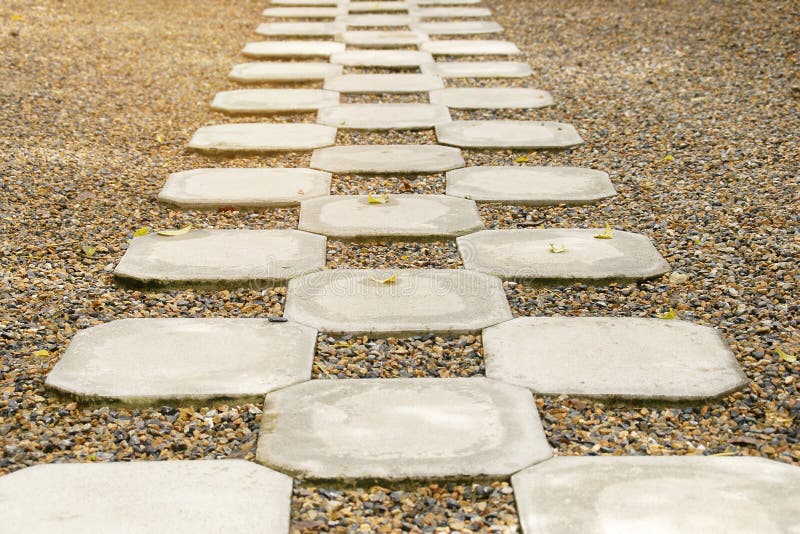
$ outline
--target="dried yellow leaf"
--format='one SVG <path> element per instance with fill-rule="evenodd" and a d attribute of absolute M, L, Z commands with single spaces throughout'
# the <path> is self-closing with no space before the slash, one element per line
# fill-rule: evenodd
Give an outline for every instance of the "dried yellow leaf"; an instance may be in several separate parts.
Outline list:
<path fill-rule="evenodd" d="M 515 159 L 516 164 L 517 163 L 525 163 L 529 161 L 529 160 L 528 156 L 522 156 Z"/>
<path fill-rule="evenodd" d="M 33 353 L 34 356 L 39 357 L 46 357 L 50 355 L 50 352 L 47 350 L 41 349 L 43 350 L 38 350 Z"/>
<path fill-rule="evenodd" d="M 144 227 L 143 227 L 136 229 L 133 234 L 133 237 L 138 237 L 146 235 L 149 233 L 148 229 Z"/>
<path fill-rule="evenodd" d="M 671 309 L 667 312 L 659 315 L 658 317 L 662 319 L 669 320 L 676 319 L 677 315 L 674 309 Z"/>
<path fill-rule="evenodd" d="M 388 284 L 395 283 L 397 279 L 397 276 L 398 275 L 394 274 L 384 279 L 379 279 L 374 277 L 370 277 L 371 280 L 378 283 L 383 284 Z"/>
<path fill-rule="evenodd" d="M 779 347 L 776 347 L 775 352 L 781 360 L 791 363 L 797 362 L 797 356 L 795 355 L 789 354 L 784 351 Z"/>
<path fill-rule="evenodd" d="M 368 204 L 384 204 L 388 202 L 389 196 L 388 194 L 374 195 L 370 193 L 368 196 Z"/>
<path fill-rule="evenodd" d="M 193 228 L 191 223 L 181 228 L 174 230 L 162 230 L 157 232 L 158 235 L 165 236 L 177 236 L 185 234 L 189 232 Z"/>
<path fill-rule="evenodd" d="M 97 250 L 96 247 L 95 247 L 88 245 L 82 245 L 81 249 L 85 255 L 89 257 L 93 257 Z"/>
<path fill-rule="evenodd" d="M 665 162 L 670 162 L 674 161 L 674 157 L 672 155 L 668 155 L 661 160 Z"/>
<path fill-rule="evenodd" d="M 549 243 L 550 252 L 553 253 L 562 253 L 566 251 L 566 247 L 562 244 L 560 248 L 556 247 L 553 243 Z"/>
<path fill-rule="evenodd" d="M 613 230 L 610 223 L 606 222 L 605 228 L 603 232 L 601 233 L 595 234 L 594 237 L 600 239 L 613 239 Z"/>
<path fill-rule="evenodd" d="M 16 22 L 21 21 L 23 17 L 19 14 L 12 14 L 11 19 L 11 21 Z"/>

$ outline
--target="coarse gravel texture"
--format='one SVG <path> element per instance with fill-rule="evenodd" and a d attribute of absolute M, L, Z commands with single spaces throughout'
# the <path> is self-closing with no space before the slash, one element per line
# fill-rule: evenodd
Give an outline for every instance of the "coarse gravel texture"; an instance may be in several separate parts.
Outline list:
<path fill-rule="evenodd" d="M 447 86 L 531 86 L 553 92 L 557 105 L 530 111 L 452 111 L 453 120 L 501 118 L 557 120 L 575 124 L 587 145 L 565 152 L 463 151 L 469 165 L 583 165 L 608 171 L 620 195 L 590 206 L 539 208 L 481 205 L 486 228 L 613 226 L 650 236 L 676 272 L 643 284 L 594 288 L 582 286 L 539 288 L 506 283 L 514 315 L 599 315 L 652 317 L 673 309 L 679 318 L 717 327 L 731 345 L 751 383 L 744 390 L 711 405 L 690 407 L 624 404 L 559 397 L 537 398 L 545 430 L 557 454 L 745 454 L 800 464 L 798 364 L 781 359 L 777 349 L 798 356 L 798 146 L 800 4 L 790 1 L 579 2 L 492 0 L 485 3 L 507 32 L 490 37 L 515 42 L 535 71 L 530 80 L 447 80 Z M 44 378 L 78 329 L 125 317 L 259 317 L 282 314 L 286 288 L 146 293 L 115 288 L 110 273 L 137 227 L 294 228 L 299 210 L 183 212 L 159 206 L 155 198 L 168 173 L 208 166 L 308 166 L 309 153 L 214 160 L 184 151 L 187 141 L 200 125 L 253 120 L 214 113 L 207 108 L 216 92 L 241 87 L 225 78 L 257 25 L 266 2 L 242 0 L 73 0 L 10 0 L 0 5 L 0 340 L 0 474 L 45 462 L 221 458 L 253 458 L 261 405 L 223 403 L 192 407 L 87 406 L 44 390 Z M 335 488 L 296 483 L 292 529 L 303 532 L 478 531 L 514 531 L 518 525 L 511 488 L 503 480 L 440 484 L 434 481 L 401 487 Z M 320 335 L 313 377 L 471 376 L 484 373 L 480 337 L 391 339 L 331 338 Z M 328 241 L 328 267 L 463 268 L 453 242 L 356 244 Z M 416 177 L 333 176 L 332 193 L 444 193 L 444 175 Z M 340 132 L 337 143 L 435 143 L 433 131 L 413 132 Z M 342 102 L 425 102 L 425 95 L 348 96 Z M 271 116 L 277 122 L 314 122 L 315 113 Z M 483 59 L 438 57 L 439 61 Z M 81 247 L 97 247 L 91 257 Z"/>

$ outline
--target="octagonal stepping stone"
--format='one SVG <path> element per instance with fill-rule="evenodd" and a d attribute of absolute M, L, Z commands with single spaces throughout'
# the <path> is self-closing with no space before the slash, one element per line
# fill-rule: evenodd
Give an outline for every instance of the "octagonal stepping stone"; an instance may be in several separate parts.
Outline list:
<path fill-rule="evenodd" d="M 352 27 L 393 27 L 408 26 L 419 19 L 406 14 L 354 14 L 341 16 L 336 18 L 336 23 L 342 24 Z"/>
<path fill-rule="evenodd" d="M 353 270 L 337 269 L 310 274 L 290 281 L 285 312 L 286 317 L 331 334 L 364 334 L 374 336 L 400 336 L 432 333 L 455 334 L 471 333 L 512 318 L 501 282 L 498 278 L 480 273 L 458 269 L 380 270 Z"/>
<path fill-rule="evenodd" d="M 316 336 L 315 329 L 294 323 L 273 323 L 265 319 L 170 319 L 124 319 L 83 330 L 76 335 L 65 353 L 47 377 L 46 385 L 61 392 L 96 400 L 113 400 L 136 404 L 169 403 L 223 398 L 240 399 L 253 399 L 270 391 L 310 379 Z"/>
<path fill-rule="evenodd" d="M 272 23 L 262 23 L 256 28 L 256 33 L 267 36 L 293 36 L 297 37 L 310 36 L 326 36 L 333 37 L 345 31 L 346 29 L 345 25 L 335 22 L 276 22 Z"/>
<path fill-rule="evenodd" d="M 437 140 L 441 143 L 460 147 L 479 148 L 553 149 L 567 148 L 583 144 L 583 140 L 574 127 L 568 124 L 546 121 L 486 120 L 482 121 L 455 121 L 450 123 L 437 125 L 436 130 Z"/>
<path fill-rule="evenodd" d="M 365 50 L 350 50 L 332 55 L 330 61 L 335 64 L 353 67 L 374 67 L 397 68 L 416 68 L 425 63 L 433 62 L 433 58 L 430 53 L 410 50 Z"/>
<path fill-rule="evenodd" d="M 194 134 L 188 145 L 190 149 L 212 154 L 221 153 L 282 152 L 308 150 L 335 144 L 336 128 L 317 124 L 307 124 L 235 123 L 201 127 Z"/>
<path fill-rule="evenodd" d="M 410 10 L 410 15 L 422 18 L 475 18 L 488 17 L 492 15 L 491 11 L 487 8 L 469 7 L 427 7 L 425 8 L 415 8 Z"/>
<path fill-rule="evenodd" d="M 499 33 L 504 31 L 504 28 L 495 22 L 489 21 L 449 21 L 447 22 L 421 22 L 411 25 L 412 31 L 417 31 L 431 35 L 457 35 L 480 34 Z"/>
<path fill-rule="evenodd" d="M 283 534 L 289 531 L 291 498 L 293 482 L 290 477 L 244 460 L 172 461 L 40 464 L 0 477 L 0 506 L 3 510 L 3 531 L 9 533 L 44 534 L 126 533 L 131 534 L 151 534 L 155 533 L 192 534 L 203 532 L 259 532 Z"/>
<path fill-rule="evenodd" d="M 391 195 L 385 203 L 369 203 L 369 195 L 353 196 L 336 196 L 303 201 L 298 229 L 342 239 L 369 240 L 379 238 L 406 238 L 420 239 L 451 238 L 484 229 L 475 202 L 439 195 Z"/>
<path fill-rule="evenodd" d="M 664 456 L 657 457 L 637 456 L 633 457 L 559 457 L 529 468 L 513 476 L 512 481 L 522 528 L 526 534 L 608 533 L 623 534 L 654 532 L 661 534 L 684 534 L 688 532 L 739 534 L 764 533 L 776 534 L 794 532 L 800 522 L 800 509 L 797 505 L 797 496 L 800 491 L 800 468 L 780 462 L 750 457 Z"/>
<path fill-rule="evenodd" d="M 346 104 L 320 109 L 316 122 L 345 129 L 385 130 L 396 129 L 413 130 L 434 128 L 434 125 L 452 121 L 447 107 L 429 104 L 415 103 L 399 103 L 369 104 Z"/>
<path fill-rule="evenodd" d="M 284 284 L 290 278 L 321 269 L 325 266 L 326 239 L 321 236 L 293 230 L 199 230 L 176 236 L 164 236 L 152 234 L 134 238 L 114 272 L 115 279 L 124 285 L 152 287 L 184 287 L 194 285 L 208 285 L 218 287 L 234 287 L 279 284 Z"/>
<path fill-rule="evenodd" d="M 330 19 L 346 14 L 348 10 L 344 7 L 274 7 L 270 8 L 266 8 L 262 13 L 263 16 L 273 18 L 302 18 L 311 19 L 315 18 Z"/>
<path fill-rule="evenodd" d="M 391 12 L 408 11 L 410 4 L 404 1 L 354 1 L 347 4 L 346 6 L 350 13 L 379 12 Z"/>
<path fill-rule="evenodd" d="M 545 437 L 533 398 L 527 390 L 481 378 L 401 378 L 397 379 L 321 380 L 298 385 L 266 395 L 263 418 L 272 423 L 260 433 L 257 451 L 257 461 L 302 478 L 351 480 L 363 478 L 389 480 L 453 477 L 506 477 L 523 468 L 551 457 L 552 451 Z"/>
<path fill-rule="evenodd" d="M 508 61 L 487 61 L 483 62 L 445 62 L 427 63 L 420 66 L 422 73 L 449 78 L 518 78 L 527 77 L 532 74 L 530 67 L 527 63 Z"/>
<path fill-rule="evenodd" d="M 271 208 L 298 205 L 302 200 L 329 195 L 331 177 L 330 173 L 310 169 L 296 168 L 208 168 L 180 172 L 171 174 L 157 197 L 160 202 L 177 206 L 184 209 L 215 209 L 233 207 L 242 209 L 253 208 Z"/>
<path fill-rule="evenodd" d="M 253 89 L 218 92 L 210 106 L 214 110 L 229 114 L 255 114 L 286 113 L 308 111 L 315 111 L 322 108 L 339 104 L 340 99 L 338 92 L 314 89 Z"/>
<path fill-rule="evenodd" d="M 229 79 L 241 83 L 257 83 L 282 81 L 295 82 L 321 80 L 343 74 L 341 65 L 322 62 L 251 62 L 234 65 L 229 74 Z"/>
<path fill-rule="evenodd" d="M 522 88 L 448 88 L 430 92 L 429 98 L 431 103 L 445 105 L 454 109 L 530 109 L 553 105 L 553 97 L 546 91 Z"/>
<path fill-rule="evenodd" d="M 513 42 L 498 40 L 437 40 L 435 41 L 429 41 L 421 44 L 420 49 L 435 55 L 446 55 L 450 56 L 465 55 L 517 55 L 521 53 L 517 46 Z"/>
<path fill-rule="evenodd" d="M 256 58 L 281 58 L 304 57 L 330 57 L 332 54 L 344 51 L 346 47 L 344 43 L 329 41 L 307 40 L 295 40 L 291 41 L 269 41 L 253 42 L 247 43 L 242 52 L 246 56 Z"/>
<path fill-rule="evenodd" d="M 312 155 L 310 167 L 336 173 L 345 174 L 359 173 L 370 174 L 424 174 L 436 173 L 463 167 L 465 163 L 459 149 L 437 145 L 344 145 L 315 150 Z"/>
<path fill-rule="evenodd" d="M 394 31 L 363 30 L 361 31 L 349 31 L 345 32 L 338 38 L 348 45 L 353 46 L 371 48 L 392 48 L 408 46 L 416 46 L 426 42 L 429 40 L 427 35 L 422 33 L 402 30 Z"/>
<path fill-rule="evenodd" d="M 535 393 L 550 395 L 571 395 L 594 398 L 639 399 L 666 401 L 695 401 L 722 396 L 746 385 L 747 381 L 730 349 L 716 330 L 687 322 L 639 318 L 565 317 L 521 317 L 484 330 L 483 338 L 487 377 L 527 387 Z"/>
<path fill-rule="evenodd" d="M 458 238 L 458 247 L 466 268 L 495 275 L 506 279 L 569 283 L 578 281 L 591 282 L 631 281 L 658 277 L 668 272 L 670 267 L 646 236 L 622 231 L 613 231 L 613 239 L 598 239 L 593 236 L 603 233 L 604 229 L 523 229 L 519 230 L 498 230 L 484 231 Z"/>
<path fill-rule="evenodd" d="M 409 93 L 423 92 L 443 88 L 444 84 L 441 77 L 421 74 L 350 74 L 326 79 L 323 88 L 346 93 L 370 94 Z"/>
<path fill-rule="evenodd" d="M 555 205 L 559 204 L 576 205 L 586 204 L 617 195 L 607 173 L 591 169 L 572 167 L 532 167 L 477 166 L 447 172 L 446 194 L 453 196 L 467 198 L 480 202 L 494 202 L 516 205 Z"/>

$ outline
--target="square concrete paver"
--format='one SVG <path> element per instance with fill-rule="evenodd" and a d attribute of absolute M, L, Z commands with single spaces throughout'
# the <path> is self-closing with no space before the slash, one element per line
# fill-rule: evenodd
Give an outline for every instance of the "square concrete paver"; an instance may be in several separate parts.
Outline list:
<path fill-rule="evenodd" d="M 331 177 L 330 173 L 311 169 L 297 168 L 204 168 L 170 174 L 158 197 L 160 202 L 186 209 L 212 209 L 227 208 L 248 209 L 280 207 L 298 205 L 302 200 L 329 195 Z"/>
<path fill-rule="evenodd" d="M 490 10 L 486 8 L 474 7 L 418 7 L 410 10 L 410 15 L 425 19 L 430 18 L 473 18 L 490 17 L 492 14 Z"/>
<path fill-rule="evenodd" d="M 553 99 L 549 92 L 539 90 L 522 88 L 449 88 L 429 92 L 429 99 L 431 104 L 440 104 L 455 109 L 531 109 L 549 106 L 553 104 Z"/>
<path fill-rule="evenodd" d="M 266 534 L 286 534 L 289 530 L 293 480 L 285 475 L 243 460 L 194 460 L 190 461 L 155 461 L 41 464 L 0 477 L 0 508 L 3 512 L 2 531 L 8 534 L 78 534 L 97 533 L 154 534 L 158 533 L 191 534 L 218 532 L 258 532 Z"/>
<path fill-rule="evenodd" d="M 255 114 L 288 113 L 307 111 L 315 111 L 321 108 L 338 105 L 340 101 L 339 92 L 316 89 L 244 89 L 217 93 L 211 105 L 213 110 L 233 115 L 238 114 Z"/>
<path fill-rule="evenodd" d="M 640 318 L 568 317 L 523 317 L 486 329 L 483 333 L 487 377 L 526 387 L 539 394 L 621 399 L 640 399 L 670 401 L 697 401 L 721 396 L 741 388 L 748 382 L 730 349 L 718 332 L 713 329 L 682 321 Z"/>
<path fill-rule="evenodd" d="M 513 229 L 484 231 L 457 238 L 458 248 L 467 268 L 508 279 L 560 283 L 625 282 L 653 278 L 669 272 L 670 267 L 645 235 L 613 230 L 613 239 L 600 239 L 593 236 L 603 233 L 605 229 Z"/>
<path fill-rule="evenodd" d="M 408 26 L 419 20 L 407 14 L 350 14 L 342 16 L 336 18 L 336 23 L 345 25 L 351 27 L 395 27 Z"/>
<path fill-rule="evenodd" d="M 574 127 L 568 124 L 546 121 L 486 120 L 456 121 L 450 123 L 437 125 L 436 130 L 437 140 L 443 144 L 471 148 L 559 149 L 568 148 L 583 144 L 583 140 Z"/>
<path fill-rule="evenodd" d="M 316 18 L 327 19 L 333 19 L 338 16 L 346 14 L 348 10 L 344 7 L 272 7 L 263 10 L 262 15 L 271 18 L 291 18 L 312 19 Z"/>
<path fill-rule="evenodd" d="M 424 92 L 444 88 L 442 77 L 420 74 L 349 74 L 326 79 L 324 85 L 325 89 L 337 91 L 344 93 L 372 94 L 409 93 Z"/>
<path fill-rule="evenodd" d="M 389 103 L 371 104 L 344 104 L 319 110 L 317 119 L 318 123 L 345 129 L 386 130 L 408 130 L 431 129 L 436 125 L 451 121 L 449 110 L 446 106 L 419 103 Z"/>
<path fill-rule="evenodd" d="M 417 31 L 431 35 L 458 35 L 499 33 L 504 32 L 504 28 L 495 22 L 491 21 L 449 21 L 447 22 L 418 22 L 410 26 L 413 31 Z"/>
<path fill-rule="evenodd" d="M 369 48 L 394 48 L 419 45 L 428 41 L 429 39 L 427 35 L 422 33 L 402 30 L 392 31 L 363 30 L 359 31 L 348 31 L 340 35 L 337 39 L 350 46 Z"/>
<path fill-rule="evenodd" d="M 165 319 L 127 319 L 115 321 L 80 331 L 73 339 L 65 353 L 47 377 L 46 386 L 84 399 L 115 400 L 130 404 L 179 403 L 221 398 L 240 399 L 254 399 L 272 390 L 310 379 L 316 336 L 315 329 L 294 323 L 273 323 L 265 319 L 169 318 Z"/>
<path fill-rule="evenodd" d="M 344 51 L 346 47 L 344 43 L 329 41 L 307 40 L 294 40 L 290 41 L 264 41 L 247 43 L 242 51 L 243 55 L 254 58 L 278 58 L 309 57 L 324 57 L 329 58 L 332 54 Z"/>
<path fill-rule="evenodd" d="M 425 174 L 436 173 L 463 167 L 465 163 L 459 149 L 437 145 L 343 145 L 316 150 L 312 153 L 311 166 L 313 168 L 341 174 L 359 173 L 370 174 Z"/>
<path fill-rule="evenodd" d="M 188 145 L 190 149 L 211 154 L 228 153 L 278 152 L 310 150 L 335 144 L 336 128 L 324 125 L 299 123 L 291 124 L 249 123 L 235 123 L 208 126 L 202 127 L 196 131 Z"/>
<path fill-rule="evenodd" d="M 401 336 L 433 333 L 452 334 L 472 333 L 511 318 L 511 313 L 499 278 L 461 269 L 375 270 L 336 269 L 311 274 L 290 281 L 285 314 L 288 318 L 332 334 L 363 334 L 377 336 Z"/>
<path fill-rule="evenodd" d="M 450 56 L 465 55 L 517 55 L 521 53 L 517 46 L 513 42 L 498 40 L 436 40 L 420 44 L 420 49 L 429 52 L 434 55 L 446 55 Z"/>
<path fill-rule="evenodd" d="M 403 378 L 396 379 L 316 380 L 271 393 L 265 399 L 263 419 L 271 423 L 260 432 L 257 453 L 257 461 L 302 478 L 346 481 L 365 478 L 388 480 L 499 477 L 506 477 L 523 468 L 551 457 L 552 451 L 546 440 L 533 398 L 527 390 L 481 378 Z"/>
<path fill-rule="evenodd" d="M 333 37 L 345 31 L 346 25 L 335 22 L 273 22 L 260 24 L 256 29 L 256 33 L 266 36 L 305 37 L 309 36 L 324 36 Z"/>
<path fill-rule="evenodd" d="M 800 492 L 800 467 L 761 458 L 689 456 L 655 457 L 638 456 L 634 457 L 558 457 L 513 475 L 512 482 L 524 534 L 635 534 L 655 532 L 659 534 L 713 533 L 738 534 L 786 534 L 796 532 L 800 521 L 800 508 L 797 504 L 797 496 Z"/>
<path fill-rule="evenodd" d="M 293 230 L 238 230 L 198 230 L 177 236 L 162 236 L 154 233 L 134 238 L 114 272 L 116 280 L 125 285 L 151 287 L 180 287 L 193 286 L 234 287 L 285 284 L 289 278 L 322 269 L 325 264 L 326 239 L 321 236 Z"/>
<path fill-rule="evenodd" d="M 420 66 L 422 73 L 449 78 L 521 78 L 530 76 L 532 72 L 529 65 L 523 62 L 501 61 L 467 62 L 461 61 L 459 62 L 444 62 L 428 63 Z"/>
<path fill-rule="evenodd" d="M 296 82 L 322 80 L 342 74 L 342 66 L 323 62 L 251 62 L 234 65 L 228 76 L 231 80 L 241 83 L 286 82 Z"/>
<path fill-rule="evenodd" d="M 377 67 L 405 69 L 412 68 L 416 68 L 425 63 L 433 62 L 433 58 L 430 53 L 411 50 L 374 50 L 365 49 L 361 50 L 350 50 L 332 55 L 330 61 L 335 64 L 351 67 Z"/>
<path fill-rule="evenodd" d="M 559 204 L 578 205 L 594 202 L 617 195 L 607 173 L 591 169 L 574 167 L 504 166 L 475 166 L 447 172 L 446 192 L 448 195 L 471 199 L 480 202 L 495 202 L 514 205 L 555 205 Z"/>
<path fill-rule="evenodd" d="M 441 195 L 390 195 L 385 203 L 370 203 L 368 195 L 337 195 L 303 202 L 300 216 L 299 229 L 341 239 L 367 240 L 385 238 L 432 239 L 451 238 L 484 229 L 475 202 Z"/>

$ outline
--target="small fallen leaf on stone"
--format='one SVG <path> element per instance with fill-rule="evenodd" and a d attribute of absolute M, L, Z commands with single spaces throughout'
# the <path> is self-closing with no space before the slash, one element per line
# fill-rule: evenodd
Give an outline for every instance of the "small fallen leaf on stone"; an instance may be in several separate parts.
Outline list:
<path fill-rule="evenodd" d="M 33 353 L 34 356 L 39 357 L 46 357 L 50 355 L 49 351 L 47 350 L 41 349 L 43 350 L 38 350 Z"/>
<path fill-rule="evenodd" d="M 136 229 L 133 234 L 133 237 L 138 237 L 146 235 L 149 233 L 148 229 L 144 227 L 143 227 Z"/>
<path fill-rule="evenodd" d="M 672 155 L 668 155 L 661 160 L 665 162 L 670 162 L 674 161 L 674 157 Z"/>
<path fill-rule="evenodd" d="M 775 351 L 779 358 L 784 361 L 791 363 L 797 362 L 797 356 L 795 355 L 789 354 L 784 351 L 779 347 L 776 347 Z"/>
<path fill-rule="evenodd" d="M 529 161 L 528 156 L 522 156 L 515 159 L 516 164 L 517 163 L 525 163 Z"/>
<path fill-rule="evenodd" d="M 189 232 L 192 228 L 192 224 L 189 224 L 179 229 L 171 230 L 162 230 L 157 232 L 158 235 L 165 236 L 177 236 L 185 234 Z"/>
<path fill-rule="evenodd" d="M 549 243 L 550 251 L 552 253 L 562 253 L 566 251 L 566 247 L 562 244 L 560 248 L 556 247 L 553 243 Z"/>
<path fill-rule="evenodd" d="M 600 239 L 613 239 L 613 230 L 610 223 L 606 222 L 605 228 L 603 232 L 601 233 L 595 234 L 594 237 Z"/>
<path fill-rule="evenodd" d="M 161 134 L 157 135 L 157 138 L 156 138 L 159 143 L 163 143 L 164 141 L 164 139 L 162 135 Z"/>
<path fill-rule="evenodd" d="M 674 309 L 671 309 L 667 312 L 659 315 L 658 317 L 662 319 L 669 320 L 676 319 L 677 315 Z"/>
<path fill-rule="evenodd" d="M 19 14 L 12 14 L 11 19 L 11 21 L 16 22 L 21 21 L 23 17 Z"/>
<path fill-rule="evenodd" d="M 95 247 L 88 245 L 82 245 L 81 249 L 85 255 L 89 257 L 93 257 L 97 251 L 96 247 Z"/>
<path fill-rule="evenodd" d="M 388 284 L 395 283 L 397 279 L 397 275 L 395 274 L 383 279 L 379 279 L 374 277 L 370 277 L 371 280 L 381 284 Z"/>
<path fill-rule="evenodd" d="M 389 196 L 388 194 L 384 194 L 375 196 L 370 193 L 368 196 L 368 204 L 384 204 L 388 202 Z"/>

